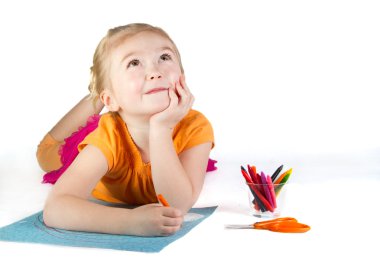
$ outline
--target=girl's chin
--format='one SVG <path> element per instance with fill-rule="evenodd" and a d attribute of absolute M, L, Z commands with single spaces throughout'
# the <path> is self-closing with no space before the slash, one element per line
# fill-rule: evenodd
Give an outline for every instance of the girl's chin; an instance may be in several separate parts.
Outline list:
<path fill-rule="evenodd" d="M 150 108 L 149 112 L 150 111 L 152 115 L 158 113 L 159 113 L 163 111 L 168 108 L 169 104 L 170 104 L 169 101 L 165 101 L 167 102 L 157 103 L 152 104 L 149 106 Z"/>

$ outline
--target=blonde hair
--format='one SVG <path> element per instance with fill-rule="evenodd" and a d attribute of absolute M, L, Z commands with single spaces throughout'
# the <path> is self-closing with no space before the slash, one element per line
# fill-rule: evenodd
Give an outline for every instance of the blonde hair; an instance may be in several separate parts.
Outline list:
<path fill-rule="evenodd" d="M 93 64 L 90 69 L 91 71 L 91 75 L 89 87 L 88 87 L 91 95 L 90 98 L 95 103 L 99 96 L 104 91 L 106 87 L 110 85 L 109 74 L 109 65 L 108 60 L 110 56 L 111 51 L 120 45 L 124 40 L 137 34 L 141 32 L 148 31 L 156 33 L 166 38 L 173 44 L 174 50 L 178 58 L 178 59 L 182 74 L 184 72 L 179 52 L 175 44 L 166 32 L 161 28 L 152 26 L 148 24 L 140 23 L 134 23 L 126 25 L 113 28 L 109 30 L 107 34 L 99 43 L 95 51 L 93 58 Z"/>

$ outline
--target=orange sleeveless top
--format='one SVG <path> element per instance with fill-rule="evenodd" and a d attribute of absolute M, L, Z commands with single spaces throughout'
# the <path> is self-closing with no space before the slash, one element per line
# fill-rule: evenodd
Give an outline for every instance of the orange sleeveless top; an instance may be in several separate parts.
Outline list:
<path fill-rule="evenodd" d="M 98 127 L 91 133 L 79 144 L 78 149 L 80 152 L 86 145 L 90 144 L 99 148 L 106 158 L 108 163 L 108 171 L 97 184 L 91 194 L 96 198 L 107 202 L 120 203 L 125 203 L 133 205 L 139 205 L 157 202 L 156 194 L 154 189 L 150 163 L 144 163 L 142 159 L 139 151 L 133 140 L 123 119 L 116 113 L 107 113 L 102 115 L 99 121 Z M 202 143 L 211 142 L 214 148 L 214 138 L 212 126 L 205 116 L 196 110 L 190 110 L 188 114 L 177 124 L 173 131 L 173 143 L 177 154 Z"/>

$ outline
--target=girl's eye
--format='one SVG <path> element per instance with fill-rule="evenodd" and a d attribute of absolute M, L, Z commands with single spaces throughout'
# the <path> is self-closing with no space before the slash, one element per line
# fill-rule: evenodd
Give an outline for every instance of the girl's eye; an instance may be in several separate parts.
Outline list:
<path fill-rule="evenodd" d="M 171 60 L 171 55 L 164 53 L 166 54 L 162 54 L 160 57 L 160 59 L 164 61 Z"/>
<path fill-rule="evenodd" d="M 131 60 L 128 64 L 127 67 L 127 68 L 132 67 L 130 66 L 134 67 L 139 65 L 140 63 L 140 61 L 136 59 Z"/>

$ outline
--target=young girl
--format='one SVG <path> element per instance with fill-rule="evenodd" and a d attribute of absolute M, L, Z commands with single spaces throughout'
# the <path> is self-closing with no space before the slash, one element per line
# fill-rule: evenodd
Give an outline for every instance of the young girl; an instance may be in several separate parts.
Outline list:
<path fill-rule="evenodd" d="M 38 148 L 37 157 L 41 167 L 46 171 L 51 171 L 60 167 L 59 150 L 63 140 L 80 126 L 84 125 L 89 115 L 100 113 L 104 104 L 109 112 L 101 115 L 95 130 L 89 133 L 78 146 L 79 153 L 55 184 L 46 201 L 44 212 L 44 222 L 49 226 L 71 230 L 147 236 L 170 235 L 180 229 L 184 215 L 196 201 L 202 189 L 210 151 L 213 146 L 213 131 L 209 122 L 201 113 L 191 109 L 194 98 L 186 84 L 180 56 L 176 46 L 169 36 L 162 29 L 145 24 L 131 24 L 109 30 L 96 49 L 91 69 L 92 77 L 90 85 L 91 97 L 95 100 L 94 105 L 86 96 L 65 116 L 57 124 L 44 138 Z M 139 206 L 131 209 L 102 205 L 90 200 L 91 195 L 100 200 L 115 203 L 123 203 Z M 157 194 L 163 194 L 171 207 L 163 207 L 157 203 Z"/>

